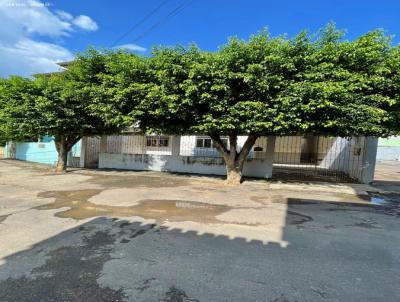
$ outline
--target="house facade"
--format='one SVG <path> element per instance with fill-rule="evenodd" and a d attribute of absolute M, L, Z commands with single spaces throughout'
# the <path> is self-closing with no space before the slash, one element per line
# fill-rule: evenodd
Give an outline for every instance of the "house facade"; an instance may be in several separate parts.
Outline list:
<path fill-rule="evenodd" d="M 244 176 L 262 178 L 270 178 L 281 173 L 302 175 L 313 173 L 338 181 L 356 181 L 368 183 L 373 180 L 377 147 L 377 139 L 369 137 L 354 137 L 349 139 L 336 137 L 329 137 L 311 136 L 307 137 L 295 136 L 275 137 L 259 137 L 248 156 L 243 172 Z M 99 154 L 99 168 L 135 170 L 166 171 L 186 173 L 226 175 L 225 166 L 223 160 L 215 148 L 210 137 L 202 135 L 174 136 L 155 136 L 120 135 L 116 136 L 105 136 L 101 138 Z M 247 136 L 239 136 L 238 141 L 239 149 L 244 143 Z M 229 147 L 229 139 L 223 136 L 222 141 Z"/>
<path fill-rule="evenodd" d="M 14 159 L 39 163 L 51 165 L 56 165 L 58 158 L 58 154 L 54 142 L 53 138 L 48 136 L 43 136 L 40 140 L 33 142 L 8 142 L 4 148 L 3 153 L 4 158 Z M 74 145 L 69 155 L 68 160 L 68 165 L 71 167 L 78 167 L 81 154 L 81 141 Z"/>
<path fill-rule="evenodd" d="M 271 136 L 259 138 L 250 152 L 244 166 L 243 175 L 248 177 L 263 178 L 273 178 L 285 180 L 304 180 L 351 181 L 367 183 L 373 181 L 378 139 L 369 137 L 354 137 L 350 138 L 311 136 L 306 137 L 296 136 L 277 137 Z M 137 135 L 126 133 L 121 135 L 94 137 L 85 137 L 73 147 L 68 158 L 68 163 L 70 167 L 134 170 L 163 171 L 212 175 L 226 175 L 224 161 L 214 146 L 211 138 L 205 135 L 188 135 L 184 136 L 164 135 Z M 46 137 L 37 142 L 14 142 L 7 145 L 5 152 L 5 157 L 54 165 L 57 161 L 57 154 L 54 143 L 51 137 Z M 239 149 L 244 143 L 247 136 L 238 136 L 238 143 Z M 223 143 L 229 148 L 229 141 L 227 137 L 222 137 Z"/>

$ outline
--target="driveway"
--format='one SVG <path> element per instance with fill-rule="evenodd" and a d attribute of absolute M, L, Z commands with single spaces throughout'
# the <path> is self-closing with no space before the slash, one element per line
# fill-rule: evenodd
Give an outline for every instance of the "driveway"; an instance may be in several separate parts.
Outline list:
<path fill-rule="evenodd" d="M 58 176 L 47 167 L 20 162 L 1 160 L 0 165 L 0 301 L 64 302 L 137 301 L 256 301 L 271 302 L 318 301 L 399 301 L 400 293 L 400 179 L 390 177 L 400 170 L 400 165 L 383 163 L 377 174 L 382 178 L 373 186 L 352 184 L 292 183 L 249 181 L 238 187 L 225 186 L 220 179 L 146 172 L 132 172 L 77 170 Z"/>

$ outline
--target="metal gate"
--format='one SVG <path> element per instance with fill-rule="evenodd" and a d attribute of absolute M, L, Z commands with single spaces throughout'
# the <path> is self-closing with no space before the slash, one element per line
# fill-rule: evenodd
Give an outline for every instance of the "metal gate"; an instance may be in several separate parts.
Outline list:
<path fill-rule="evenodd" d="M 298 180 L 348 182 L 355 182 L 361 177 L 363 157 L 365 152 L 366 142 L 365 137 L 357 137 L 347 138 L 333 137 L 311 136 L 305 137 L 291 136 L 276 138 L 273 173 L 273 178 L 283 180 Z"/>
<path fill-rule="evenodd" d="M 100 145 L 100 137 L 86 137 L 86 138 L 82 140 L 82 143 L 86 145 L 84 146 L 85 150 L 84 157 L 85 155 L 84 166 L 86 168 L 98 168 L 99 161 Z"/>

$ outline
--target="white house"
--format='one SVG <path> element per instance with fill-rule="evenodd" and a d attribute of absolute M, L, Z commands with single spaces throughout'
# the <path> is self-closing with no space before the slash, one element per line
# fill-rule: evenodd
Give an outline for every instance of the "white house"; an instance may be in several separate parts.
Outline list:
<path fill-rule="evenodd" d="M 284 137 L 262 137 L 258 139 L 245 164 L 243 172 L 244 176 L 253 177 L 269 178 L 280 171 L 291 174 L 297 174 L 314 172 L 320 175 L 330 176 L 337 180 L 352 180 L 367 183 L 372 182 L 374 173 L 377 144 L 377 139 L 368 137 L 354 137 L 349 139 L 336 137 L 328 137 L 312 136 L 308 137 L 292 136 Z M 98 144 L 98 155 L 94 156 L 98 161 L 98 168 L 104 168 L 134 170 L 169 171 L 171 172 L 226 175 L 225 166 L 223 160 L 213 145 L 212 140 L 207 136 L 168 136 L 164 135 L 158 136 L 151 135 L 145 136 L 125 134 L 114 136 L 103 136 Z M 83 144 L 82 148 L 81 165 L 86 166 L 82 158 L 93 158 Z M 245 141 L 247 136 L 239 136 L 238 141 L 239 148 Z M 229 145 L 228 138 L 223 138 L 225 144 Z"/>

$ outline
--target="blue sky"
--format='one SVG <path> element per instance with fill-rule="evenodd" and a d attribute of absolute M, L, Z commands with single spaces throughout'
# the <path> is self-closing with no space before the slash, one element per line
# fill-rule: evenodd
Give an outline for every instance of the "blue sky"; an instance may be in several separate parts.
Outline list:
<path fill-rule="evenodd" d="M 57 67 L 54 62 L 73 58 L 74 54 L 84 50 L 90 45 L 98 47 L 111 47 L 116 40 L 157 6 L 164 3 L 160 9 L 150 18 L 116 44 L 124 45 L 139 53 L 148 54 L 153 45 L 171 45 L 195 42 L 203 49 L 213 50 L 226 41 L 227 37 L 235 35 L 244 38 L 267 26 L 273 35 L 285 33 L 291 36 L 304 29 L 314 32 L 330 21 L 336 22 L 337 26 L 348 30 L 347 38 L 352 39 L 370 30 L 383 27 L 388 33 L 397 36 L 394 41 L 399 43 L 400 31 L 400 1 L 376 0 L 303 1 L 233 0 L 120 0 L 116 1 L 94 0 L 79 1 L 75 0 L 46 1 L 42 2 L 30 0 L 0 0 L 0 76 L 7 76 L 11 74 L 27 75 L 37 72 L 54 71 Z M 182 3 L 188 3 L 179 13 L 171 18 L 165 17 Z M 160 22 L 152 31 L 148 29 Z"/>

